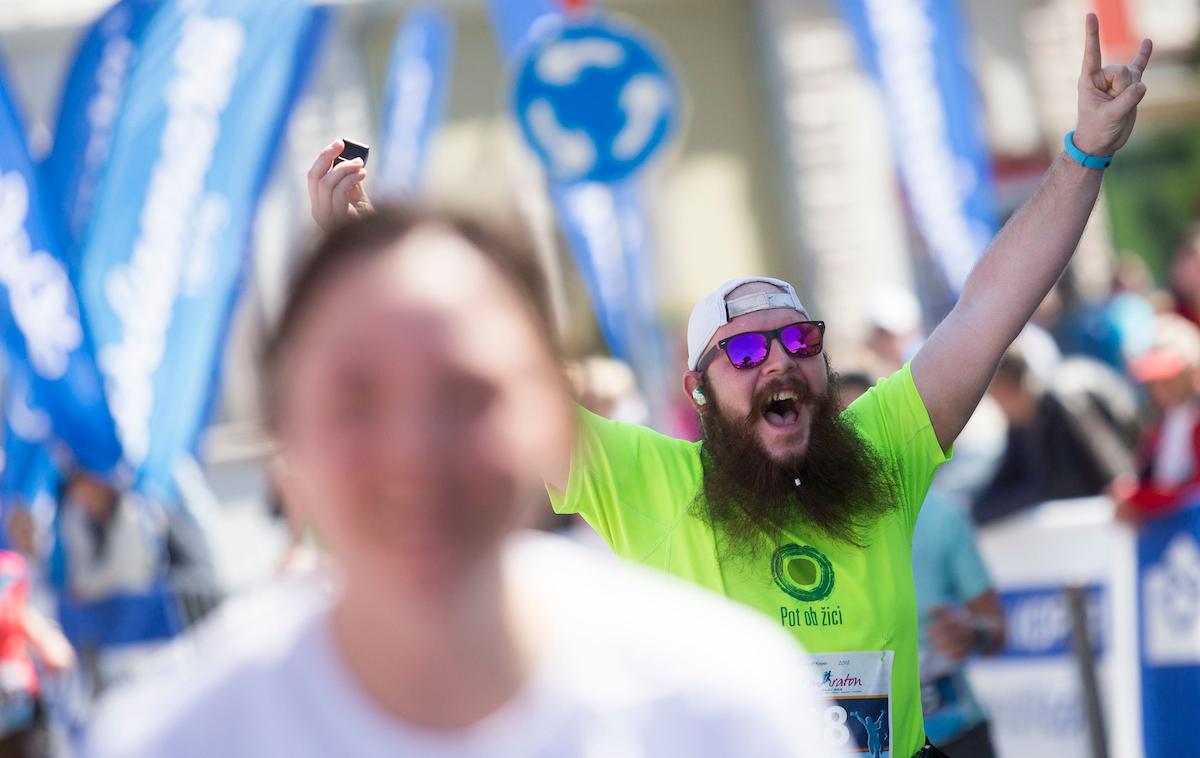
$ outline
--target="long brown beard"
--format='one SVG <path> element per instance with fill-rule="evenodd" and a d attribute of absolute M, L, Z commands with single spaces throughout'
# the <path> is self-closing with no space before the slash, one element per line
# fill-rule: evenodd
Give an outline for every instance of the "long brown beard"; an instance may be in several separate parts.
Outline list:
<path fill-rule="evenodd" d="M 693 504 L 693 513 L 708 522 L 718 534 L 723 550 L 742 557 L 754 557 L 761 549 L 777 544 L 783 530 L 814 530 L 836 540 L 863 547 L 863 532 L 899 503 L 892 466 L 861 438 L 838 411 L 836 375 L 830 375 L 826 391 L 815 398 L 798 379 L 782 379 L 763 388 L 760 398 L 782 389 L 792 389 L 813 404 L 813 417 L 807 450 L 788 461 L 775 461 L 763 447 L 753 428 L 762 415 L 763 400 L 755 403 L 749 417 L 730 421 L 720 410 L 710 386 L 705 392 L 713 401 L 700 408 L 704 434 L 702 449 L 703 476 L 701 489 Z"/>

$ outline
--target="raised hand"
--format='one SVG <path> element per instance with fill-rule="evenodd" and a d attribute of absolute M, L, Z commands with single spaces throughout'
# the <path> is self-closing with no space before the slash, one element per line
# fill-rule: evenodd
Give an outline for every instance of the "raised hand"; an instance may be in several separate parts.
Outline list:
<path fill-rule="evenodd" d="M 307 181 L 312 215 L 317 224 L 326 230 L 349 218 L 355 218 L 373 211 L 373 207 L 362 185 L 367 173 L 362 160 L 357 158 L 334 166 L 333 161 L 344 148 L 343 140 L 337 140 L 326 147 L 319 153 L 307 176 Z"/>
<path fill-rule="evenodd" d="M 1074 140 L 1075 146 L 1087 153 L 1095 155 L 1111 155 L 1126 143 L 1134 126 L 1137 106 L 1146 94 L 1146 85 L 1141 81 L 1152 51 L 1152 41 L 1144 38 L 1134 59 L 1127 65 L 1102 66 L 1098 20 L 1095 14 L 1088 13 L 1086 20 L 1086 35 L 1082 69 L 1078 84 L 1078 112 Z"/>

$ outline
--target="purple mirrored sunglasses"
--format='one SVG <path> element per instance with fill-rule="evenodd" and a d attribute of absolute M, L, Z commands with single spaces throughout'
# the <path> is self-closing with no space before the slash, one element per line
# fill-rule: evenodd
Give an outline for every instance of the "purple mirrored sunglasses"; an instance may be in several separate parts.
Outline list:
<path fill-rule="evenodd" d="M 772 342 L 776 339 L 790 355 L 798 357 L 812 357 L 822 352 L 825 323 L 821 321 L 800 321 L 773 330 L 751 331 L 736 334 L 721 340 L 703 356 L 697 365 L 697 371 L 703 372 L 719 352 L 723 351 L 735 369 L 750 369 L 761 365 L 769 355 Z"/>

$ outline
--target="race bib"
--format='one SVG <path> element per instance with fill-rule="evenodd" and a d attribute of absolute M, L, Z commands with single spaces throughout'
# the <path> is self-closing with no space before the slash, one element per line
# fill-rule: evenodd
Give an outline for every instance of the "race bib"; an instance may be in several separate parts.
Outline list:
<path fill-rule="evenodd" d="M 813 654 L 810 658 L 816 673 L 816 686 L 822 701 L 818 717 L 822 745 L 830 752 L 865 755 L 869 758 L 890 758 L 892 741 L 892 718 L 890 697 L 894 651 L 855 651 Z"/>

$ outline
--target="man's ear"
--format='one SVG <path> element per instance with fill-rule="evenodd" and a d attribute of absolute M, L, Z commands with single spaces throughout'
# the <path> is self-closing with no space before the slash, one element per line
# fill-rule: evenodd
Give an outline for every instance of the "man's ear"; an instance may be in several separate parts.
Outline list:
<path fill-rule="evenodd" d="M 693 404 L 698 406 L 703 405 L 708 401 L 704 391 L 703 375 L 697 371 L 686 371 L 683 376 L 683 387 L 690 400 Z"/>

